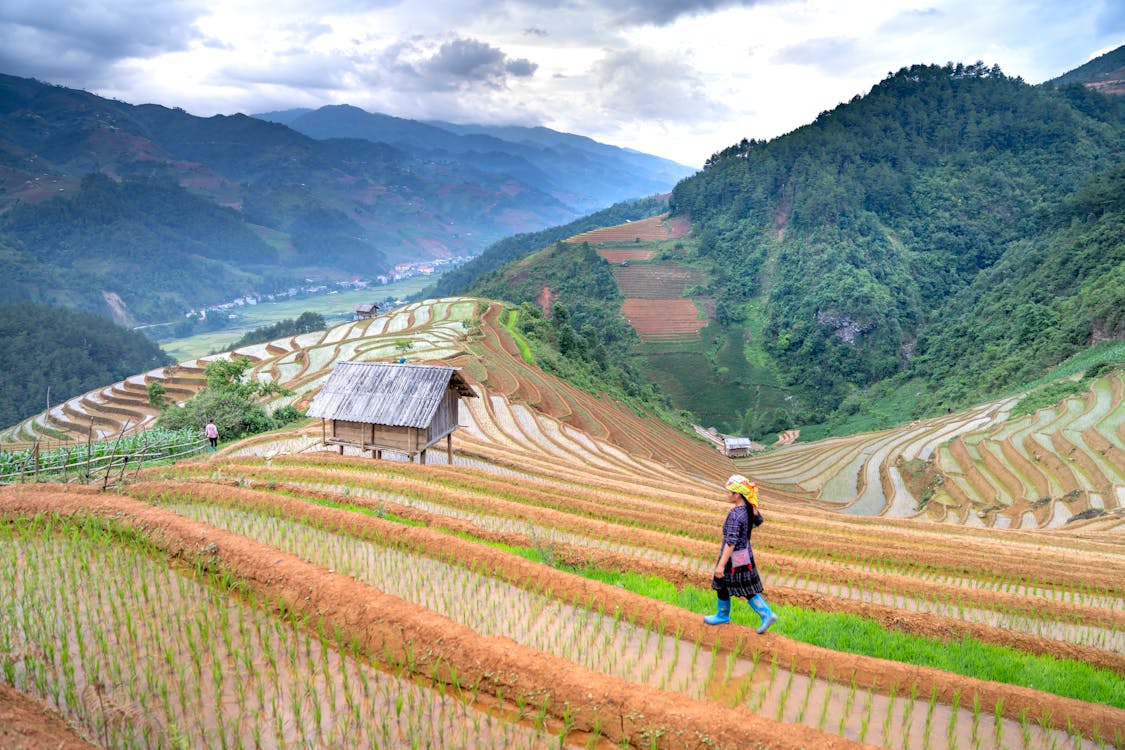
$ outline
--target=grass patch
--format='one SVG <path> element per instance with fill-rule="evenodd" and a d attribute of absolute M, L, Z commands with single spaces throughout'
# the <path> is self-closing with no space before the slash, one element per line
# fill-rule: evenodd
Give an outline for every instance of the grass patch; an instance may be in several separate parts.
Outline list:
<path fill-rule="evenodd" d="M 772 630 L 793 640 L 843 652 L 935 668 L 970 677 L 1030 688 L 1096 704 L 1125 708 L 1125 681 L 1112 672 L 1095 668 L 1085 663 L 1027 654 L 1010 648 L 985 644 L 969 638 L 945 642 L 886 629 L 873 620 L 853 615 L 826 612 L 771 604 L 781 618 Z M 588 578 L 623 588 L 632 592 L 701 614 L 713 613 L 716 594 L 710 589 L 687 587 L 678 591 L 669 581 L 652 576 L 593 568 L 567 569 Z M 757 615 L 744 603 L 732 605 L 731 620 L 754 628 L 760 623 Z"/>
<path fill-rule="evenodd" d="M 518 348 L 525 363 L 530 364 L 535 364 L 535 357 L 528 342 L 517 329 L 517 325 L 519 317 L 519 309 L 506 308 L 501 316 L 501 321 L 505 328 L 513 338 Z"/>
<path fill-rule="evenodd" d="M 1052 406 L 1072 396 L 1080 394 L 1087 390 L 1088 384 L 1084 381 L 1077 381 L 1066 379 L 1061 379 L 1035 389 L 1022 398 L 1011 410 L 1010 417 L 1015 418 L 1026 415 L 1032 414 L 1041 409 Z"/>
<path fill-rule="evenodd" d="M 1082 662 L 1028 654 L 1010 648 L 983 643 L 970 638 L 942 641 L 886 629 L 874 620 L 857 616 L 771 604 L 781 619 L 771 630 L 791 639 L 841 652 L 874 657 L 938 669 L 974 678 L 1030 688 L 1081 701 L 1125 709 L 1125 681 L 1112 672 L 1095 668 Z M 687 586 L 679 590 L 670 582 L 659 577 L 592 567 L 557 566 L 564 570 L 702 615 L 713 613 L 716 599 L 713 590 Z M 549 564 L 539 549 L 488 542 L 459 534 L 464 538 L 512 553 L 528 560 Z M 757 628 L 759 617 L 740 599 L 732 605 L 731 622 Z"/>
<path fill-rule="evenodd" d="M 1048 374 L 1037 380 L 1027 384 L 1016 391 L 1029 390 L 1047 383 L 1082 373 L 1102 365 L 1125 365 L 1125 342 L 1108 342 L 1091 347 L 1080 353 L 1075 355 L 1056 366 Z"/>

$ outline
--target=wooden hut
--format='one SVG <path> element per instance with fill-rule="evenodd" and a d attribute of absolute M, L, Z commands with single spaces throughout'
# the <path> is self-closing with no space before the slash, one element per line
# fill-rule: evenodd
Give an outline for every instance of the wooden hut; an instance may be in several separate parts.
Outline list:
<path fill-rule="evenodd" d="M 357 319 L 365 319 L 373 317 L 379 312 L 378 304 L 373 303 L 358 304 L 355 310 L 355 315 Z"/>
<path fill-rule="evenodd" d="M 451 434 L 458 426 L 460 397 L 475 397 L 475 393 L 456 368 L 448 366 L 378 362 L 343 362 L 337 364 L 310 406 L 307 414 L 322 418 L 322 440 L 327 445 L 338 445 L 341 453 L 349 445 L 371 453 L 372 457 L 380 458 L 384 449 L 406 453 L 413 462 L 416 455 L 425 464 L 426 450 L 444 437 L 449 460 L 452 464 Z"/>
<path fill-rule="evenodd" d="M 754 445 L 749 437 L 738 437 L 728 436 L 723 439 L 725 455 L 729 457 L 748 457 L 754 449 Z"/>

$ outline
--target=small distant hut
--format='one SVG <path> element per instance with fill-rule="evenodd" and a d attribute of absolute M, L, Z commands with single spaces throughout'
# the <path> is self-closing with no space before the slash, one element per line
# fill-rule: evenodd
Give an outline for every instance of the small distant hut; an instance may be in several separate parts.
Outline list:
<path fill-rule="evenodd" d="M 750 438 L 746 437 L 734 437 L 728 436 L 723 438 L 724 448 L 725 455 L 729 457 L 748 457 L 754 449 L 754 445 Z"/>
<path fill-rule="evenodd" d="M 355 310 L 355 315 L 357 319 L 365 319 L 373 317 L 378 313 L 379 309 L 378 305 L 375 303 L 358 304 Z"/>
<path fill-rule="evenodd" d="M 416 455 L 424 465 L 427 449 L 445 437 L 448 460 L 452 463 L 451 433 L 458 428 L 460 398 L 477 396 L 456 368 L 447 366 L 376 362 L 344 362 L 337 364 L 308 409 L 308 415 L 322 418 L 322 440 L 327 445 L 337 445 L 342 455 L 345 445 L 371 452 L 373 458 L 380 458 L 384 449 L 408 454 L 412 463 Z"/>

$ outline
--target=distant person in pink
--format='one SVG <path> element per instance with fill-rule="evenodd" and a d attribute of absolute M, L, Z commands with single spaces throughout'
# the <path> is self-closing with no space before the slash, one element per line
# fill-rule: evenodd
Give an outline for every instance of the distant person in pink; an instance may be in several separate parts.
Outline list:
<path fill-rule="evenodd" d="M 205 436 L 210 440 L 210 449 L 213 453 L 216 449 L 218 437 L 218 430 L 212 419 L 209 421 L 205 428 Z"/>

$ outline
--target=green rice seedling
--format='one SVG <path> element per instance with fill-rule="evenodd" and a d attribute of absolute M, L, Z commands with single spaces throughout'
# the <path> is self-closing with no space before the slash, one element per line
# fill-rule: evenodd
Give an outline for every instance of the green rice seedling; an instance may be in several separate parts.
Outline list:
<path fill-rule="evenodd" d="M 829 705 L 832 693 L 835 686 L 834 676 L 830 675 L 826 685 L 825 696 L 821 708 L 816 727 L 818 730 L 823 731 L 826 723 Z"/>
<path fill-rule="evenodd" d="M 1002 748 L 1003 718 L 1003 699 L 998 699 L 994 708 L 995 748 Z"/>
<path fill-rule="evenodd" d="M 936 707 L 938 695 L 938 688 L 934 684 L 928 703 L 926 716 L 924 720 L 924 730 L 923 728 L 924 741 L 928 747 L 930 740 L 932 727 L 933 715 Z"/>
<path fill-rule="evenodd" d="M 951 704 L 951 713 L 946 733 L 947 745 L 951 750 L 956 750 L 957 746 L 956 731 L 956 727 L 958 723 L 960 698 L 961 698 L 960 690 L 955 690 L 953 696 Z M 934 697 L 936 698 L 936 687 Z"/>
<path fill-rule="evenodd" d="M 847 720 L 851 713 L 857 689 L 856 677 L 853 672 L 850 682 L 849 691 L 845 700 L 845 706 L 840 715 L 838 732 L 842 737 Z"/>
<path fill-rule="evenodd" d="M 981 712 L 981 705 L 979 693 L 974 691 L 973 696 L 973 708 L 970 734 L 970 738 L 973 743 L 974 750 L 978 749 L 980 745 L 979 729 Z"/>
<path fill-rule="evenodd" d="M 794 723 L 802 723 L 806 712 L 811 695 L 812 689 L 815 683 L 816 675 L 816 666 L 815 662 L 811 667 L 805 693 Z"/>
<path fill-rule="evenodd" d="M 859 742 L 864 743 L 868 732 L 874 705 L 874 698 L 877 687 L 876 681 L 873 681 L 868 691 L 866 699 L 866 709 L 861 720 L 861 725 L 859 737 Z"/>
<path fill-rule="evenodd" d="M 904 704 L 902 737 L 903 741 L 903 750 L 907 750 L 907 745 L 911 728 L 913 724 L 913 715 L 918 693 L 918 686 L 916 682 L 911 687 L 909 701 Z"/>
<path fill-rule="evenodd" d="M 788 697 L 792 687 L 796 667 L 795 658 L 794 658 L 789 669 L 788 679 L 780 694 L 776 716 L 777 721 L 781 721 L 784 714 L 785 707 L 788 701 Z"/>

